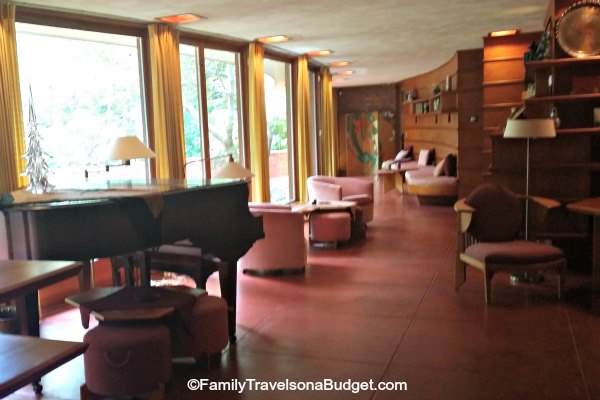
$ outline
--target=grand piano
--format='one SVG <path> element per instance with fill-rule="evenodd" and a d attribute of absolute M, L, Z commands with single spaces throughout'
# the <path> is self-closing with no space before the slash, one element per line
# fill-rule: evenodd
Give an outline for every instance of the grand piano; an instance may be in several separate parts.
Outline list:
<path fill-rule="evenodd" d="M 89 286 L 90 272 L 88 260 L 132 253 L 187 239 L 206 253 L 211 253 L 220 259 L 219 270 L 221 292 L 229 307 L 229 327 L 231 340 L 235 341 L 236 317 L 237 261 L 248 251 L 256 240 L 264 237 L 261 218 L 253 216 L 248 209 L 248 183 L 238 180 L 209 180 L 159 181 L 150 183 L 131 181 L 112 181 L 86 182 L 61 186 L 47 194 L 35 195 L 22 191 L 0 195 L 0 255 L 13 259 L 74 260 L 88 263 L 82 280 L 84 288 Z"/>

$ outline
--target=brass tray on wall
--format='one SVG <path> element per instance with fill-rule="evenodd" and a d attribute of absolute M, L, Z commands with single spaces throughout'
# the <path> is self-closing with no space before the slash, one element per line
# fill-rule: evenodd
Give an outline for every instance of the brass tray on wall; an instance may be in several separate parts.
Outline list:
<path fill-rule="evenodd" d="M 584 58 L 600 54 L 600 1 L 582 1 L 572 5 L 558 18 L 556 26 L 556 38 L 562 49 L 571 56 L 579 58 Z"/>

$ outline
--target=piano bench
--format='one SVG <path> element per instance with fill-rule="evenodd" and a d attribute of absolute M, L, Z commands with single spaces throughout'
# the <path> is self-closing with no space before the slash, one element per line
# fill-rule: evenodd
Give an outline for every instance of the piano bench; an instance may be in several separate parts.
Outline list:
<path fill-rule="evenodd" d="M 151 270 L 157 270 L 167 272 L 173 272 L 190 276 L 195 282 L 197 288 L 206 289 L 206 282 L 211 275 L 218 270 L 221 263 L 216 259 L 210 255 L 203 254 L 201 249 L 185 242 L 180 244 L 163 245 L 155 250 L 146 250 L 145 271 L 141 274 L 146 277 L 144 284 L 150 285 L 150 274 Z"/>

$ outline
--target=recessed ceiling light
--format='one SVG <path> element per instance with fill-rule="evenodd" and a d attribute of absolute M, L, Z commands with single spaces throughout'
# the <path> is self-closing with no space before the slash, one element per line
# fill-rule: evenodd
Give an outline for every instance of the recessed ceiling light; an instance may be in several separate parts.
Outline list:
<path fill-rule="evenodd" d="M 346 70 L 342 71 L 334 72 L 333 75 L 351 75 L 355 73 L 355 71 L 353 70 Z"/>
<path fill-rule="evenodd" d="M 315 51 L 307 52 L 306 55 L 311 56 L 320 56 L 332 54 L 334 52 L 331 50 L 318 50 L 320 51 Z"/>
<path fill-rule="evenodd" d="M 173 24 L 180 24 L 193 22 L 206 18 L 204 17 L 189 13 L 182 14 L 160 17 L 156 18 L 160 21 Z"/>
<path fill-rule="evenodd" d="M 331 67 L 333 68 L 337 67 L 340 67 L 349 65 L 351 63 L 348 61 L 340 61 L 338 62 L 333 62 L 328 64 L 330 68 Z"/>
<path fill-rule="evenodd" d="M 263 43 L 275 43 L 284 42 L 289 40 L 289 37 L 285 35 L 277 35 L 273 36 L 270 36 L 257 38 L 256 41 Z"/>
<path fill-rule="evenodd" d="M 511 29 L 509 30 L 505 30 L 490 32 L 489 35 L 491 37 L 512 36 L 516 35 L 521 31 L 518 29 Z"/>

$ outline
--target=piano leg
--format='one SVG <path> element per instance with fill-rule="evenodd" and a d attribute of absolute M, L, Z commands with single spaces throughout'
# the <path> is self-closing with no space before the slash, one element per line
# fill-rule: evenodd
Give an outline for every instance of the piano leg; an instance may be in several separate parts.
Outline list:
<path fill-rule="evenodd" d="M 91 278 L 92 272 L 91 274 L 92 265 L 90 260 L 82 261 L 83 267 L 80 272 L 78 276 L 80 291 L 80 293 L 90 290 L 91 286 Z"/>
<path fill-rule="evenodd" d="M 228 319 L 229 339 L 232 344 L 236 342 L 236 308 L 237 276 L 237 261 L 221 261 L 219 264 L 219 277 L 221 292 L 221 297 L 227 301 L 228 307 Z"/>

